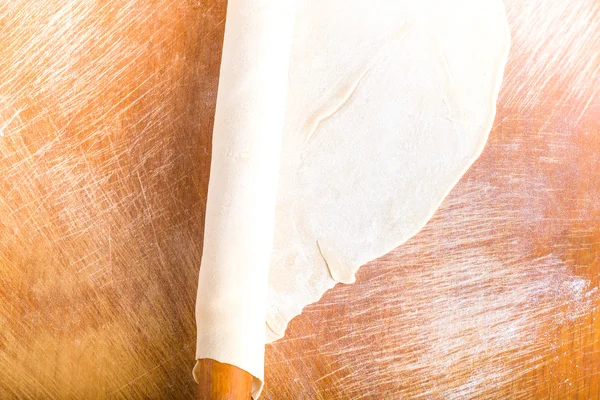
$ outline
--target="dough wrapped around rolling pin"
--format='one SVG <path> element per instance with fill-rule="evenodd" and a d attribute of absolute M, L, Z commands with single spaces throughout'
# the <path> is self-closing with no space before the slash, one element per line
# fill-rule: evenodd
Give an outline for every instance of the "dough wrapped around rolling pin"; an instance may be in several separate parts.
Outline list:
<path fill-rule="evenodd" d="M 266 306 L 268 287 L 268 270 L 272 249 L 286 94 L 294 18 L 294 0 L 230 0 L 228 6 L 221 69 L 213 135 L 212 156 L 206 215 L 204 243 L 196 303 L 197 333 L 196 359 L 208 358 L 242 368 L 254 376 L 253 397 L 258 397 L 262 388 L 264 356 Z"/>

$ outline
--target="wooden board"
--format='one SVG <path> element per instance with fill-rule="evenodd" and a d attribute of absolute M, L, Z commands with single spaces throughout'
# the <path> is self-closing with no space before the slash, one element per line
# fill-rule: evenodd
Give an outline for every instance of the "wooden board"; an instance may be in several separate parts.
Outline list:
<path fill-rule="evenodd" d="M 194 305 L 210 159 L 210 142 L 225 14 L 224 0 L 13 0 L 0 3 L 0 365 L 0 398 L 5 399 L 90 399 L 195 398 L 196 386 L 191 377 L 195 342 Z M 371 399 L 394 398 L 435 399 L 600 399 L 600 117 L 600 4 L 594 0 L 506 0 L 513 44 L 493 130 L 483 155 L 453 191 L 425 229 L 401 248 L 361 269 L 355 286 L 338 286 L 292 322 L 285 339 L 267 347 L 265 399 Z"/>

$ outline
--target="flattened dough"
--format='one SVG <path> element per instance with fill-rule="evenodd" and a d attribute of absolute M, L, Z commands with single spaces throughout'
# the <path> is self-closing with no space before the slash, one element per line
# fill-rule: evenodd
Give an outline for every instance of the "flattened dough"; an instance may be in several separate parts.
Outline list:
<path fill-rule="evenodd" d="M 196 358 L 212 358 L 244 368 L 256 377 L 255 399 L 262 389 L 263 350 L 257 343 L 265 339 L 262 315 L 266 315 L 266 342 L 282 337 L 289 321 L 338 282 L 352 283 L 358 267 L 398 247 L 423 227 L 440 203 L 482 151 L 491 128 L 510 41 L 503 3 L 499 0 L 368 0 L 258 0 L 230 0 L 217 106 L 204 251 L 197 301 L 198 344 Z M 271 92 L 271 97 L 257 97 L 266 108 L 236 110 L 236 101 L 246 101 L 259 91 Z M 248 171 L 248 158 L 257 161 L 262 177 Z M 239 80 L 247 71 L 241 64 L 272 69 L 267 73 L 248 68 L 253 73 Z M 257 35 L 243 44 L 240 35 Z M 278 29 L 277 41 L 270 35 Z M 256 132 L 263 124 L 269 130 Z M 237 196 L 234 201 L 223 192 Z M 284 109 L 281 96 L 287 96 Z"/>
<path fill-rule="evenodd" d="M 496 103 L 509 47 L 509 33 L 502 0 L 417 1 L 305 0 L 298 3 L 288 91 L 280 181 L 278 192 L 275 237 L 270 266 L 267 323 L 269 341 L 282 337 L 288 322 L 306 305 L 316 301 L 338 282 L 351 283 L 360 266 L 387 253 L 413 236 L 426 224 L 445 197 L 482 151 L 494 120 Z"/>

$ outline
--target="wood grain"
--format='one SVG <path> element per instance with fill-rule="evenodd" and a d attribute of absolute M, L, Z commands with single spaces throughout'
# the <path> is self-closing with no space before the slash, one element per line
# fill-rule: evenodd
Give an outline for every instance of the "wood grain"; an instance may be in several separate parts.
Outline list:
<path fill-rule="evenodd" d="M 0 3 L 0 371 L 0 399 L 194 399 L 198 389 L 191 376 L 195 341 L 194 306 L 210 160 L 211 135 L 226 4 L 219 0 L 14 0 Z M 362 268 L 355 286 L 338 286 L 292 322 L 285 339 L 267 347 L 265 399 L 466 399 L 600 399 L 600 134 L 600 4 L 594 0 L 506 0 L 513 43 L 494 128 L 483 155 L 452 192 L 426 228 L 404 246 Z"/>

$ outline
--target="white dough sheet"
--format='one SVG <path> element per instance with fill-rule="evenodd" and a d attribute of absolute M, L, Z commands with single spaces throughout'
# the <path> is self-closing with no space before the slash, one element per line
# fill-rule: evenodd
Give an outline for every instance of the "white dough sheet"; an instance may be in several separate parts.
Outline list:
<path fill-rule="evenodd" d="M 503 3 L 499 0 L 368 0 L 229 0 L 215 122 L 202 263 L 200 271 L 196 309 L 198 333 L 196 359 L 208 358 L 243 368 L 255 377 L 253 396 L 256 400 L 263 386 L 264 344 L 282 337 L 288 322 L 337 283 L 353 283 L 358 267 L 389 252 L 417 233 L 427 222 L 455 184 L 482 152 L 494 119 L 496 103 L 509 50 L 510 37 Z"/>

